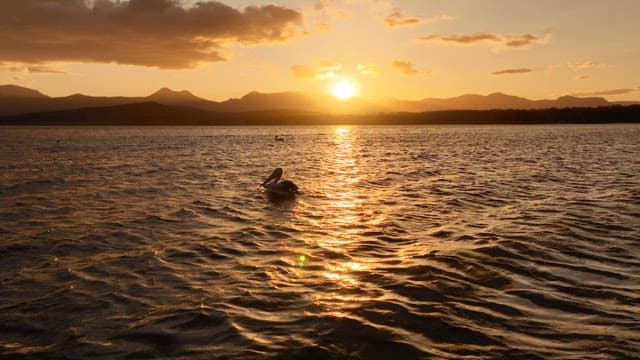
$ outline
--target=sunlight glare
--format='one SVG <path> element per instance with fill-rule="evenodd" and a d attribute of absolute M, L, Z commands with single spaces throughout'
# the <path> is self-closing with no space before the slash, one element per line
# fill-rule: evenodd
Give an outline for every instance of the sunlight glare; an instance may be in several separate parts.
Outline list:
<path fill-rule="evenodd" d="M 332 90 L 333 95 L 338 98 L 342 100 L 346 100 L 352 97 L 355 93 L 355 89 L 354 85 L 350 82 L 346 80 L 341 80 L 335 84 Z"/>
<path fill-rule="evenodd" d="M 345 134 L 350 132 L 350 128 L 348 127 L 337 127 L 336 130 L 337 134 L 341 136 L 345 135 Z"/>

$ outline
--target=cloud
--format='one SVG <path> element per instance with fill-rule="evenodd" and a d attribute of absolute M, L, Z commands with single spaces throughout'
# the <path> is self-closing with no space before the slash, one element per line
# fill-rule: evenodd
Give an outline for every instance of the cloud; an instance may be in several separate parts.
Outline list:
<path fill-rule="evenodd" d="M 346 10 L 342 9 L 337 9 L 333 11 L 332 11 L 330 15 L 332 19 L 341 20 L 346 20 L 350 18 L 351 17 L 351 13 Z"/>
<path fill-rule="evenodd" d="M 393 62 L 392 60 L 392 65 L 402 73 L 406 75 L 410 75 L 425 74 L 431 72 L 429 71 L 422 71 L 416 68 L 414 64 L 413 63 L 409 61 L 399 60 L 394 60 Z"/>
<path fill-rule="evenodd" d="M 318 61 L 316 66 L 316 70 L 320 72 L 335 71 L 342 69 L 342 65 L 339 63 L 329 60 L 322 60 Z"/>
<path fill-rule="evenodd" d="M 418 25 L 423 21 L 418 17 L 406 16 L 399 11 L 395 11 L 390 14 L 386 16 L 384 20 L 387 26 L 392 28 L 395 27 L 405 26 Z"/>
<path fill-rule="evenodd" d="M 314 68 L 308 66 L 297 64 L 293 64 L 290 68 L 294 77 L 298 79 L 306 79 L 304 80 L 314 79 L 316 76 L 316 72 Z"/>
<path fill-rule="evenodd" d="M 582 75 L 576 78 L 578 80 L 586 80 L 592 78 L 588 75 Z"/>
<path fill-rule="evenodd" d="M 401 10 L 394 9 L 391 13 L 384 17 L 384 21 L 387 26 L 391 28 L 397 27 L 408 26 L 412 26 L 421 24 L 434 23 L 440 21 L 448 21 L 455 20 L 455 17 L 450 16 L 445 14 L 438 15 L 427 18 L 423 18 L 418 16 L 405 16 Z"/>
<path fill-rule="evenodd" d="M 436 16 L 428 19 L 432 22 L 437 21 L 451 21 L 456 20 L 456 17 L 445 14 L 443 14 Z"/>
<path fill-rule="evenodd" d="M 62 74 L 66 74 L 66 71 L 52 67 L 44 65 L 32 64 L 6 64 L 0 63 L 0 68 L 13 73 L 47 73 Z"/>
<path fill-rule="evenodd" d="M 456 17 L 451 16 L 446 14 L 442 14 L 438 15 L 423 19 L 423 23 L 428 24 L 429 24 L 442 21 L 451 21 L 456 20 Z"/>
<path fill-rule="evenodd" d="M 273 5 L 249 6 L 239 10 L 218 1 L 200 1 L 189 7 L 183 6 L 182 0 L 136 0 L 124 1 L 96 0 L 92 1 L 76 0 L 22 0 L 18 1 L 0 1 L 0 21 L 8 31 L 0 31 L 0 61 L 38 64 L 55 61 L 113 63 L 149 66 L 161 68 L 191 68 L 202 62 L 225 61 L 221 46 L 233 42 L 245 45 L 260 44 L 286 41 L 296 35 L 296 26 L 301 25 L 304 18 L 300 12 L 283 6 Z"/>
<path fill-rule="evenodd" d="M 338 71 L 342 69 L 342 64 L 328 60 L 319 60 L 315 66 L 310 66 L 298 64 L 295 64 L 290 67 L 293 75 L 296 79 L 307 80 L 322 80 L 330 78 L 335 78 Z"/>
<path fill-rule="evenodd" d="M 378 70 L 376 65 L 372 64 L 356 64 L 356 69 L 361 75 L 371 77 L 376 77 L 378 74 Z"/>
<path fill-rule="evenodd" d="M 574 96 L 605 96 L 622 95 L 640 91 L 640 86 L 633 88 L 625 88 L 615 89 L 600 91 L 591 92 L 577 93 L 571 94 Z"/>
<path fill-rule="evenodd" d="M 574 71 L 584 70 L 592 68 L 597 66 L 596 62 L 590 61 L 586 61 L 582 62 L 571 62 L 567 63 L 568 68 Z"/>
<path fill-rule="evenodd" d="M 511 69 L 507 69 L 499 70 L 491 72 L 491 74 L 495 75 L 499 75 L 516 74 L 528 73 L 533 71 L 533 69 L 527 68 L 515 68 Z"/>
<path fill-rule="evenodd" d="M 335 1 L 336 0 L 317 0 L 314 6 L 314 10 L 319 11 L 324 9 L 332 5 Z"/>
<path fill-rule="evenodd" d="M 447 44 L 461 46 L 472 45 L 480 43 L 488 43 L 498 45 L 507 48 L 520 48 L 527 47 L 534 44 L 543 44 L 548 42 L 551 36 L 549 35 L 542 37 L 531 34 L 509 35 L 490 33 L 473 33 L 475 34 L 452 35 L 448 36 L 432 35 L 419 38 L 422 42 Z"/>

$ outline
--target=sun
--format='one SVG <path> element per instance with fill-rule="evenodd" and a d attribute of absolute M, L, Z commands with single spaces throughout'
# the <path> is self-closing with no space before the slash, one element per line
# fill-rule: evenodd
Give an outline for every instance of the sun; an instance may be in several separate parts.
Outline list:
<path fill-rule="evenodd" d="M 354 96 L 355 92 L 355 88 L 353 84 L 349 81 L 345 80 L 342 80 L 334 84 L 332 91 L 332 94 L 336 97 L 342 100 L 346 100 Z"/>

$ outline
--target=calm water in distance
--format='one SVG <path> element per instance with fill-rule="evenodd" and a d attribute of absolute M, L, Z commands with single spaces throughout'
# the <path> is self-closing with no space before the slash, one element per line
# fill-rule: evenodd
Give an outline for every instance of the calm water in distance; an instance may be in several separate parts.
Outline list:
<path fill-rule="evenodd" d="M 640 348 L 640 125 L 553 126 L 221 127 L 184 128 L 108 127 L 0 128 L 0 356 L 32 358 L 291 358 L 320 359 L 523 358 L 602 359 L 638 357 Z M 303 192 L 292 200 L 272 199 L 257 187 L 275 167 L 284 167 L 284 177 L 295 182 Z M 273 141 L 276 134 L 286 141 Z"/>

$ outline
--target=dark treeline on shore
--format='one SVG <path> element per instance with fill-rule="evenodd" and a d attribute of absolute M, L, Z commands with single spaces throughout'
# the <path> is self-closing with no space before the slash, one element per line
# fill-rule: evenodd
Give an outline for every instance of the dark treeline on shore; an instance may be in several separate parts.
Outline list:
<path fill-rule="evenodd" d="M 74 125 L 97 126 L 216 126 L 255 125 L 380 125 L 422 124 L 508 124 L 601 123 L 640 123 L 640 105 L 599 107 L 595 108 L 558 108 L 527 110 L 455 110 L 414 113 L 384 113 L 361 115 L 331 115 L 298 111 L 276 110 L 232 113 L 207 111 L 186 107 L 163 105 L 155 103 L 138 103 L 125 105 L 26 114 L 0 118 L 0 125 Z"/>

